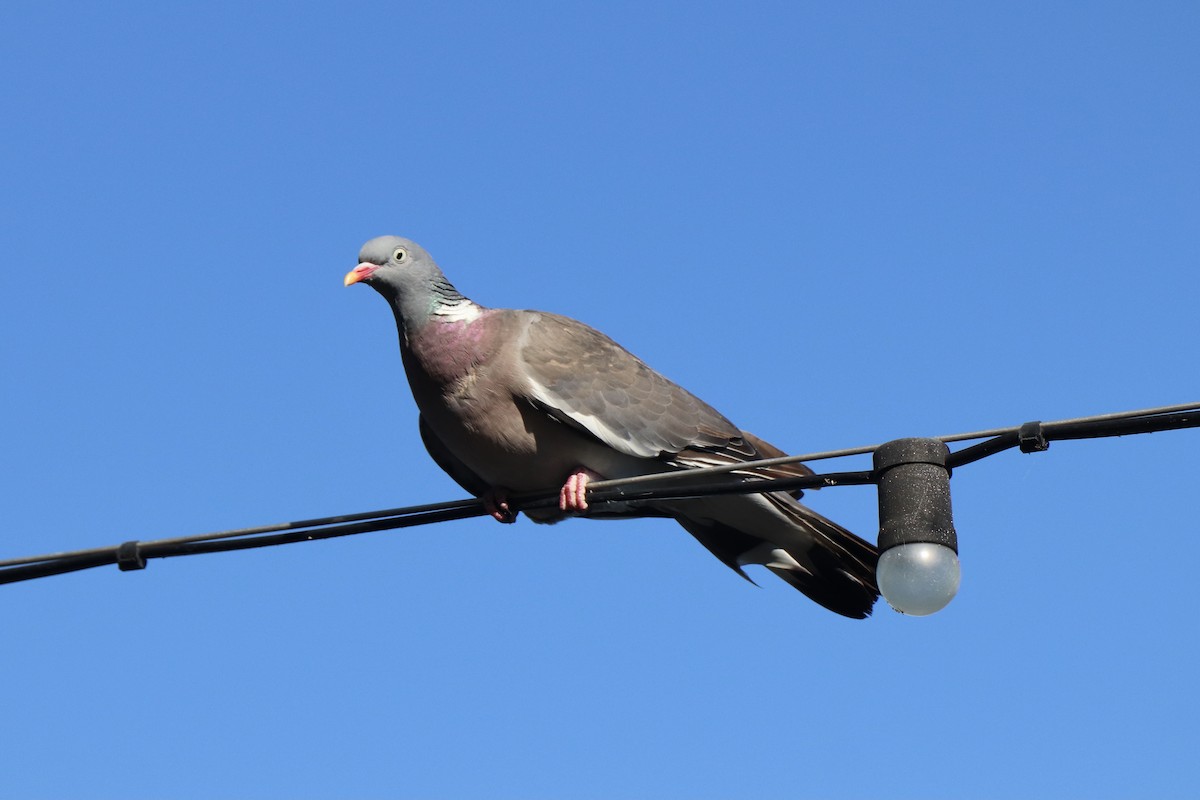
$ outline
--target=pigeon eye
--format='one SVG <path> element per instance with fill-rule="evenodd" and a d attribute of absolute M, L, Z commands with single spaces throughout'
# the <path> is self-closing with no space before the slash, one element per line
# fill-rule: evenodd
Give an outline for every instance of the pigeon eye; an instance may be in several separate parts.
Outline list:
<path fill-rule="evenodd" d="M 393 251 L 392 256 L 393 260 L 398 263 L 402 263 L 407 259 L 408 255 L 407 251 L 403 248 L 397 248 Z"/>

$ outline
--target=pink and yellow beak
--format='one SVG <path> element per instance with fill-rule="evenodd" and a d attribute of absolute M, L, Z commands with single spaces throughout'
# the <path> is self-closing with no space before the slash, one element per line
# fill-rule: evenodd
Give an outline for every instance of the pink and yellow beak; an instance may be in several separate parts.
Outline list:
<path fill-rule="evenodd" d="M 379 265 L 364 262 L 359 264 L 345 275 L 344 282 L 344 286 L 349 286 L 367 278 L 379 268 Z"/>

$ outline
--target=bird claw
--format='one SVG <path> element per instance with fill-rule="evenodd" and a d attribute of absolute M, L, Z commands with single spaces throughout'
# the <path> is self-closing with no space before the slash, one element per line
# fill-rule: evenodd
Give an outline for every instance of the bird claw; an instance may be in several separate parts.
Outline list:
<path fill-rule="evenodd" d="M 577 467 L 568 477 L 560 491 L 559 502 L 559 507 L 563 512 L 574 513 L 582 513 L 587 511 L 588 507 L 586 495 L 588 483 L 592 480 L 601 480 L 602 476 L 584 467 Z"/>
<path fill-rule="evenodd" d="M 495 488 L 488 491 L 480 498 L 483 504 L 484 510 L 497 521 L 506 524 L 514 523 L 518 516 L 518 512 L 511 509 L 507 503 L 508 493 L 506 489 Z"/>

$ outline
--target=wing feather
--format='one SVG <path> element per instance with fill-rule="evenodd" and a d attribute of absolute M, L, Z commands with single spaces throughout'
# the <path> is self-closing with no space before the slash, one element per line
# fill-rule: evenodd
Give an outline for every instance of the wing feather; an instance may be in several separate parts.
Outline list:
<path fill-rule="evenodd" d="M 637 457 L 667 460 L 686 450 L 739 453 L 752 458 L 757 452 L 735 425 L 710 406 L 654 370 L 604 334 L 574 320 L 554 314 L 534 313 L 522 338 L 521 361 L 527 377 L 528 400 L 558 420 L 586 432 L 622 453 Z"/>

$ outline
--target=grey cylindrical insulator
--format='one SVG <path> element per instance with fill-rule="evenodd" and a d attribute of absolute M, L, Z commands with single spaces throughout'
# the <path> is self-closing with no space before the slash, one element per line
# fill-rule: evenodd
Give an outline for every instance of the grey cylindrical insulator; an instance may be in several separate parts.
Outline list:
<path fill-rule="evenodd" d="M 949 450 L 941 440 L 921 438 L 907 438 L 888 442 L 875 450 L 873 457 L 877 480 L 880 527 L 878 545 L 880 552 L 901 544 L 923 542 L 941 544 L 957 552 L 957 539 L 952 517 L 949 481 L 950 475 L 947 465 Z"/>

